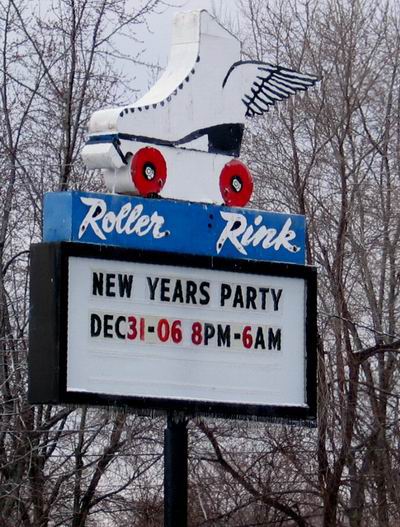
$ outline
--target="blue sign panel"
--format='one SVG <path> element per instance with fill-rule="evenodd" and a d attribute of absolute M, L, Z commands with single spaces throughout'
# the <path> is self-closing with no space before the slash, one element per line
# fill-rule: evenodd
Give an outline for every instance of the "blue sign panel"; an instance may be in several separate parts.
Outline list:
<path fill-rule="evenodd" d="M 44 203 L 44 230 L 43 237 L 45 242 L 68 241 L 188 254 L 213 256 L 303 264 L 305 263 L 305 237 L 306 229 L 304 216 L 267 212 L 249 209 L 234 208 L 205 204 L 107 194 L 75 192 L 47 193 Z"/>

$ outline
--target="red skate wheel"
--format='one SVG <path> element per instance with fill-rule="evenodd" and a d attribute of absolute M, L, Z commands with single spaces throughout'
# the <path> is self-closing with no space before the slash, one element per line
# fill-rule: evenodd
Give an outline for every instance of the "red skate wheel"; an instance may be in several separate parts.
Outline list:
<path fill-rule="evenodd" d="M 151 147 L 146 147 L 139 150 L 133 157 L 131 163 L 131 176 L 133 183 L 140 195 L 145 196 L 153 194 L 158 194 L 164 186 L 167 176 L 167 168 L 165 159 L 159 150 Z"/>
<path fill-rule="evenodd" d="M 229 206 L 237 206 L 242 207 L 246 205 L 250 199 L 253 191 L 253 179 L 247 167 L 240 160 L 232 160 L 224 166 L 220 176 L 220 190 L 224 203 Z"/>

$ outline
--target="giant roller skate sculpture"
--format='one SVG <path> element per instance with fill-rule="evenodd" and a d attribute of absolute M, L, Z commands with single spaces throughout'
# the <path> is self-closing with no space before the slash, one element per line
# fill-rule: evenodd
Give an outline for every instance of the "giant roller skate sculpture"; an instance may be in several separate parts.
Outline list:
<path fill-rule="evenodd" d="M 122 107 L 97 111 L 90 117 L 89 138 L 81 154 L 87 167 L 101 169 L 108 189 L 112 192 L 169 198 L 192 201 L 240 206 L 246 205 L 252 194 L 253 184 L 249 169 L 238 159 L 244 127 L 245 118 L 263 114 L 273 105 L 300 91 L 305 91 L 317 81 L 316 77 L 266 63 L 240 60 L 240 42 L 205 10 L 177 14 L 174 22 L 172 46 L 166 71 L 148 93 L 135 103 Z"/>

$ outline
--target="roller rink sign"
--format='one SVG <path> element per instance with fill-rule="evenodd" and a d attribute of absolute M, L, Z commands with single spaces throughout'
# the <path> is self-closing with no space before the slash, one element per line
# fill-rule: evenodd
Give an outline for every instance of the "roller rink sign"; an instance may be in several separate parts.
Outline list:
<path fill-rule="evenodd" d="M 144 413 L 176 413 L 186 417 L 204 415 L 316 422 L 316 269 L 307 264 L 306 221 L 303 215 L 269 212 L 246 208 L 253 195 L 253 176 L 244 162 L 239 159 L 246 120 L 267 114 L 274 105 L 309 90 L 319 81 L 315 75 L 260 61 L 241 60 L 241 43 L 205 10 L 178 14 L 174 21 L 170 54 L 166 70 L 151 89 L 138 100 L 122 107 L 99 108 L 91 115 L 81 156 L 87 170 L 98 170 L 108 193 L 60 192 L 46 194 L 43 209 L 43 242 L 31 247 L 31 282 L 29 376 L 29 401 L 35 403 L 122 406 Z M 262 183 L 268 184 L 268 174 L 263 174 Z"/>
<path fill-rule="evenodd" d="M 247 209 L 186 202 L 175 200 L 144 199 L 139 197 L 77 192 L 47 193 L 44 203 L 44 216 L 43 237 L 46 242 L 66 241 L 114 246 L 136 249 L 153 250 L 212 256 L 220 256 L 237 259 L 251 259 L 299 264 L 305 264 L 306 226 L 304 215 L 286 214 Z"/>

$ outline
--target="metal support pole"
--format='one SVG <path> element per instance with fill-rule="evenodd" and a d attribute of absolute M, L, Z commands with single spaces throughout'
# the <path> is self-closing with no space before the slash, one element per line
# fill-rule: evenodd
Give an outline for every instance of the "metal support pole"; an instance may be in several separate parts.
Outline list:
<path fill-rule="evenodd" d="M 167 420 L 167 427 L 164 432 L 164 527 L 187 527 L 188 478 L 188 442 L 187 423 L 186 419 L 175 418 L 173 415 L 169 414 Z"/>

